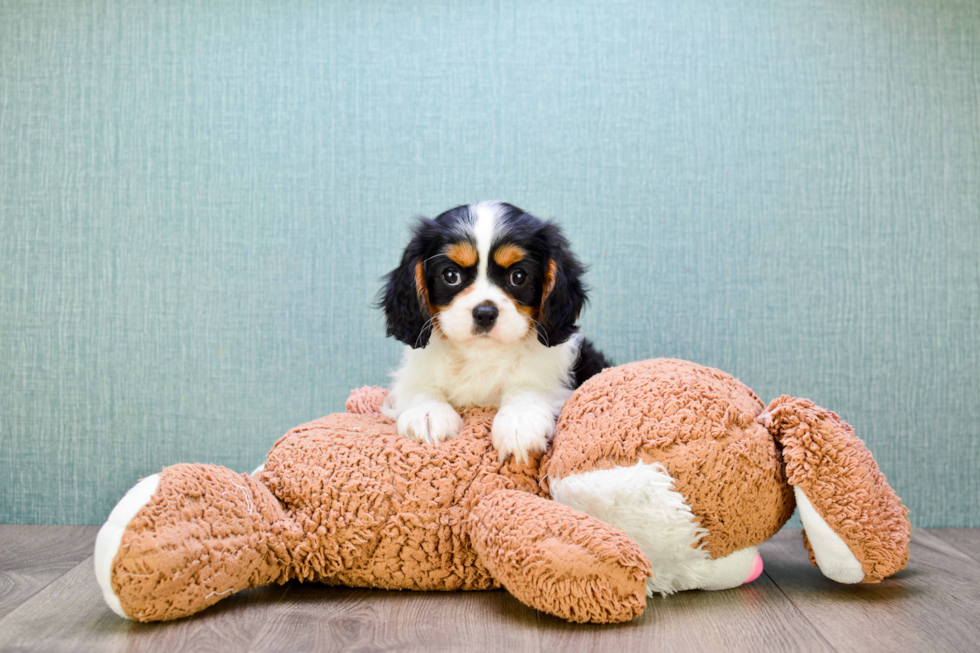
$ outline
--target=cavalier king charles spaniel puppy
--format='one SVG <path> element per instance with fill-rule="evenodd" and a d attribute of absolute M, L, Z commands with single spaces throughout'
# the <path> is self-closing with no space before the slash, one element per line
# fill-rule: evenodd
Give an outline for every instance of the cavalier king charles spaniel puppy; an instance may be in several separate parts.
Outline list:
<path fill-rule="evenodd" d="M 499 407 L 492 426 L 492 442 L 502 461 L 511 455 L 525 463 L 531 452 L 544 452 L 554 432 L 556 416 L 573 389 L 611 363 L 578 333 L 575 323 L 587 298 L 581 277 L 584 271 L 559 228 L 506 203 L 486 202 L 453 208 L 433 219 L 419 219 L 399 266 L 388 274 L 378 300 L 386 315 L 387 333 L 407 345 L 382 412 L 397 421 L 398 434 L 419 441 L 437 444 L 458 434 L 463 422 L 456 409 L 473 406 Z"/>

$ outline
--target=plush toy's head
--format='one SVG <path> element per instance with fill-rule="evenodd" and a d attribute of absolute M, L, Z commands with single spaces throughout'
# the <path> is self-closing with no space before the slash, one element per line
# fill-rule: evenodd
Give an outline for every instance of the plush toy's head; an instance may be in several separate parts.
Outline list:
<path fill-rule="evenodd" d="M 561 479 L 593 471 L 627 467 L 642 463 L 661 463 L 707 535 L 701 541 L 713 557 L 721 557 L 768 539 L 791 517 L 794 508 L 793 493 L 787 482 L 780 448 L 767 430 L 756 420 L 765 407 L 752 390 L 726 373 L 685 361 L 658 358 L 608 369 L 584 383 L 565 404 L 556 429 L 556 438 L 540 473 L 551 479 Z"/>
<path fill-rule="evenodd" d="M 877 582 L 906 566 L 910 531 L 907 511 L 885 480 L 869 451 L 840 417 L 805 400 L 782 396 L 766 407 L 752 390 L 727 373 L 685 361 L 657 358 L 605 370 L 582 385 L 564 405 L 553 444 L 539 471 L 554 500 L 584 511 L 625 531 L 639 543 L 655 568 L 648 588 L 662 593 L 711 585 L 696 568 L 707 564 L 703 559 L 680 563 L 687 576 L 656 578 L 658 568 L 678 567 L 676 559 L 660 566 L 657 553 L 668 545 L 663 534 L 672 531 L 717 562 L 751 550 L 777 532 L 799 506 L 811 559 L 827 576 L 844 583 Z M 666 519 L 661 506 L 674 505 L 674 518 Z"/>

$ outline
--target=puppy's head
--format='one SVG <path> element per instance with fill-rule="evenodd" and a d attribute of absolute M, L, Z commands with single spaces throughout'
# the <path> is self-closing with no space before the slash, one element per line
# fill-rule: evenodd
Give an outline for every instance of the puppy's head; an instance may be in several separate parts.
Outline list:
<path fill-rule="evenodd" d="M 425 347 L 434 330 L 456 343 L 488 348 L 510 345 L 534 334 L 543 345 L 552 346 L 565 342 L 577 330 L 575 323 L 587 297 L 581 278 L 583 269 L 557 225 L 542 221 L 507 203 L 486 202 L 454 208 L 432 219 L 419 219 L 399 266 L 386 276 L 379 303 L 386 313 L 387 333 L 414 348 Z"/>

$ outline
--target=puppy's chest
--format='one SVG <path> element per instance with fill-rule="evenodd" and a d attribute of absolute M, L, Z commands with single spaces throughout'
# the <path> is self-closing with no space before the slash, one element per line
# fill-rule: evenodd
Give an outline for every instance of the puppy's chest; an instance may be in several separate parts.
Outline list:
<path fill-rule="evenodd" d="M 460 408 L 470 406 L 499 406 L 502 397 L 509 386 L 514 384 L 519 377 L 523 361 L 519 358 L 503 358 L 487 354 L 486 356 L 469 358 L 453 357 L 448 360 L 443 375 L 443 389 L 449 402 L 454 406 Z"/>

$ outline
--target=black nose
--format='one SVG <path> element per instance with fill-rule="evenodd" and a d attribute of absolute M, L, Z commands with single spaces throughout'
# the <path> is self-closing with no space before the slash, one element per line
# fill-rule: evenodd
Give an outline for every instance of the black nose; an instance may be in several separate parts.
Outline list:
<path fill-rule="evenodd" d="M 488 330 L 492 328 L 498 315 L 498 310 L 495 305 L 487 303 L 478 305 L 473 309 L 472 314 L 475 324 L 480 328 L 484 330 Z"/>

